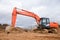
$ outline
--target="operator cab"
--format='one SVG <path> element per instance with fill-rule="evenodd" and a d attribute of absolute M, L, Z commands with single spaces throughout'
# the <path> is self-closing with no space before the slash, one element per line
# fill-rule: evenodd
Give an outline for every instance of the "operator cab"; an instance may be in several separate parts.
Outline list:
<path fill-rule="evenodd" d="M 41 17 L 40 24 L 42 27 L 47 29 L 51 27 L 49 27 L 50 22 L 49 18 L 47 18 L 43 17 L 42 19 Z"/>

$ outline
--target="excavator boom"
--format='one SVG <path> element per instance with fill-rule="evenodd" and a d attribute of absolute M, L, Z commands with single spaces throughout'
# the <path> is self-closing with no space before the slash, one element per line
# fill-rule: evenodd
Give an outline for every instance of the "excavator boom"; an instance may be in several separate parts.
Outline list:
<path fill-rule="evenodd" d="M 38 25 L 40 21 L 40 17 L 35 14 L 32 12 L 27 11 L 22 9 L 21 8 L 19 12 L 16 7 L 13 9 L 12 15 L 12 19 L 11 26 L 14 27 L 15 27 L 16 20 L 17 14 L 23 15 L 35 18 L 37 23 Z"/>

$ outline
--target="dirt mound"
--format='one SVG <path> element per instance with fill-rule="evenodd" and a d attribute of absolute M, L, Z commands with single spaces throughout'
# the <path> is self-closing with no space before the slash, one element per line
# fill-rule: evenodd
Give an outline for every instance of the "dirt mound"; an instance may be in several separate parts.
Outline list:
<path fill-rule="evenodd" d="M 26 31 L 26 30 L 19 27 L 16 27 L 12 29 L 11 32 L 18 33 L 16 32 L 21 33 Z"/>
<path fill-rule="evenodd" d="M 16 28 L 12 28 L 11 33 L 19 33 L 26 32 L 28 31 L 24 29 L 19 27 L 14 27 Z M 0 26 L 0 33 L 3 32 L 7 31 L 6 30 L 6 27 L 4 26 Z M 9 30 L 8 29 L 8 31 L 9 31 Z"/>

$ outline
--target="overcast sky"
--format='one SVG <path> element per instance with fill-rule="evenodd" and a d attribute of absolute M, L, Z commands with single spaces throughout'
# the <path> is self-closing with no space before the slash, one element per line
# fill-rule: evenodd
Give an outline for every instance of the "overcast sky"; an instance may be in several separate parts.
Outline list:
<path fill-rule="evenodd" d="M 40 17 L 46 17 L 50 18 L 51 21 L 54 21 L 60 23 L 60 0 L 0 0 L 0 23 L 4 24 L 3 23 L 11 24 L 11 16 L 13 8 L 16 7 L 22 9 L 28 10 L 35 13 L 36 14 Z M 16 26 L 26 26 L 35 25 L 36 23 L 34 18 L 33 20 L 33 18 L 21 15 L 18 15 L 17 19 Z"/>

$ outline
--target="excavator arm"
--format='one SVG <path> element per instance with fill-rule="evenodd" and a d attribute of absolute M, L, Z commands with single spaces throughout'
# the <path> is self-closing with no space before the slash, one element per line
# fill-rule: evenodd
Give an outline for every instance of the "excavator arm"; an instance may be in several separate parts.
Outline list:
<path fill-rule="evenodd" d="M 34 18 L 36 21 L 38 25 L 40 21 L 40 17 L 32 12 L 27 11 L 22 9 L 21 8 L 19 12 L 16 7 L 13 9 L 12 15 L 12 19 L 11 26 L 14 27 L 15 27 L 16 20 L 17 14 L 28 16 Z"/>

